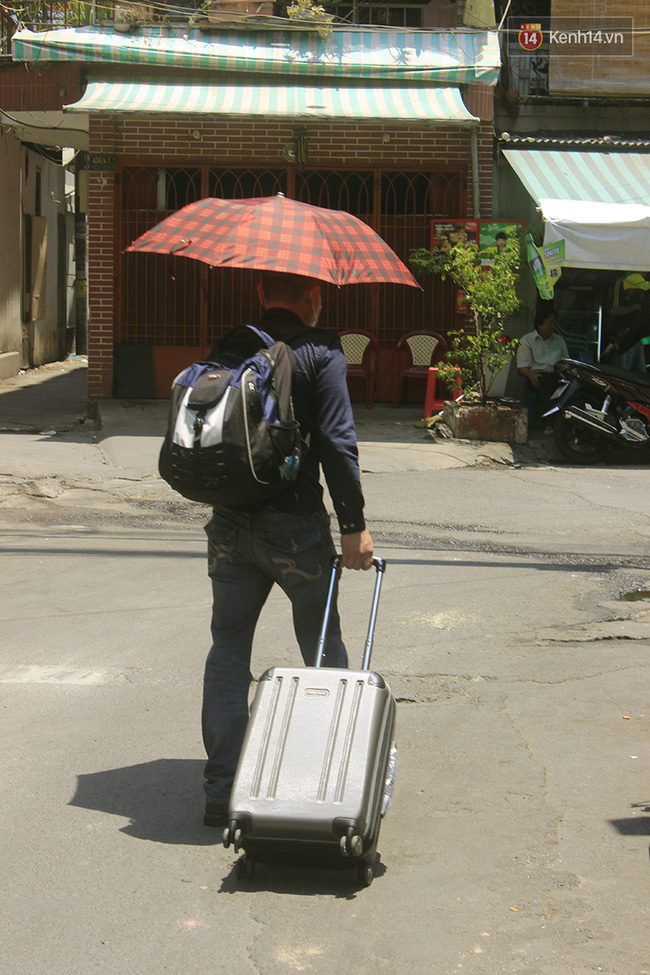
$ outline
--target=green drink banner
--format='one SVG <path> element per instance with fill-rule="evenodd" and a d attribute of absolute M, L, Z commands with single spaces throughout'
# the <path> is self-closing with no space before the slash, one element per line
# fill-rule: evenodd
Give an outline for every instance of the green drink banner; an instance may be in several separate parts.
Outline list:
<path fill-rule="evenodd" d="M 530 235 L 526 235 L 527 256 L 540 297 L 547 300 L 554 298 L 554 288 L 562 272 L 561 266 L 565 259 L 565 240 L 560 240 L 548 245 L 538 248 Z"/>

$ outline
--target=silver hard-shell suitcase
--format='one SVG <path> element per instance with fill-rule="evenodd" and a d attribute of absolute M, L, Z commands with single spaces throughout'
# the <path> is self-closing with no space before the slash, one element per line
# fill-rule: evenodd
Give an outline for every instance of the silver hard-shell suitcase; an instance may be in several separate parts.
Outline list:
<path fill-rule="evenodd" d="M 336 577 L 340 570 L 340 556 L 334 561 L 315 667 L 303 668 L 274 667 L 262 675 L 255 695 L 230 800 L 228 827 L 224 830 L 224 845 L 246 853 L 237 864 L 238 872 L 251 875 L 256 860 L 286 864 L 356 867 L 358 880 L 367 886 L 372 880 L 380 823 L 393 784 L 395 703 L 389 687 L 379 674 L 368 670 L 385 561 L 375 558 L 376 581 L 361 671 L 321 667 Z"/>

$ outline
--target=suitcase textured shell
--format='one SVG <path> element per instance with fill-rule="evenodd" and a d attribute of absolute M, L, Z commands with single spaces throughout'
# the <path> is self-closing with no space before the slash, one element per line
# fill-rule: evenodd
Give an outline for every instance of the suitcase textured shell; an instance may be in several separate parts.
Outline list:
<path fill-rule="evenodd" d="M 251 714 L 230 801 L 230 829 L 241 828 L 240 846 L 256 859 L 286 862 L 314 858 L 331 861 L 330 865 L 353 865 L 347 857 L 369 862 L 375 856 L 388 762 L 394 729 L 395 705 L 389 687 L 379 674 L 366 670 L 359 671 L 322 668 L 272 668 L 261 677 L 251 710 Z M 362 837 L 353 854 L 345 849 L 345 838 Z"/>

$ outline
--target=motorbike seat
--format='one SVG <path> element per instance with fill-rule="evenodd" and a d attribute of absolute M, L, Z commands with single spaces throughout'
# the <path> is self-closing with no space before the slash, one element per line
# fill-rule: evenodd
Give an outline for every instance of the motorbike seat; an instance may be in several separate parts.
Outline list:
<path fill-rule="evenodd" d="M 630 381 L 642 386 L 650 388 L 650 374 L 644 374 L 630 371 L 618 366 L 611 364 L 604 363 L 598 365 L 598 369 L 605 375 L 609 375 L 615 378 Z"/>

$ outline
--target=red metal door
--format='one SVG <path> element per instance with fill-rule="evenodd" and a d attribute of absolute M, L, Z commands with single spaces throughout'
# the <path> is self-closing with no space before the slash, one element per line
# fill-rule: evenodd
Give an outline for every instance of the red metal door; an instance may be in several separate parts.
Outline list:
<path fill-rule="evenodd" d="M 148 362 L 153 391 L 149 395 L 167 396 L 172 377 L 188 363 L 205 355 L 217 337 L 237 322 L 254 321 L 259 316 L 255 272 L 215 268 L 181 257 L 124 253 L 129 243 L 170 213 L 195 200 L 207 196 L 234 198 L 274 195 L 277 191 L 316 205 L 350 211 L 373 227 L 407 263 L 411 249 L 430 246 L 431 220 L 465 213 L 465 173 L 460 170 L 439 171 L 343 170 L 312 169 L 300 173 L 293 167 L 281 170 L 220 170 L 197 166 L 173 168 L 121 166 L 118 175 L 118 283 L 116 291 L 116 395 L 147 395 L 129 389 L 127 361 Z M 323 325 L 340 329 L 361 328 L 373 331 L 380 343 L 379 399 L 389 399 L 389 374 L 392 351 L 402 333 L 415 329 L 445 330 L 453 325 L 453 289 L 432 278 L 423 281 L 423 291 L 396 285 L 323 286 Z"/>

